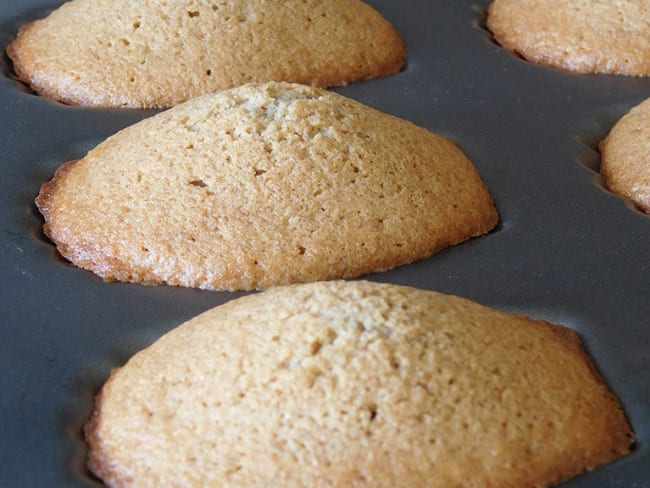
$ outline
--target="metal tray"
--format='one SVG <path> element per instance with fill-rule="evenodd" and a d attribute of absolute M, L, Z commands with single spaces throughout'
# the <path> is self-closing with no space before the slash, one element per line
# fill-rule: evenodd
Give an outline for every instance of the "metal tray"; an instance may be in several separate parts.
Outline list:
<path fill-rule="evenodd" d="M 564 484 L 568 487 L 649 487 L 650 479 L 650 218 L 604 189 L 596 171 L 599 163 L 597 143 L 621 115 L 650 95 L 650 79 L 597 75 L 577 75 L 527 63 L 496 45 L 484 27 L 487 0 L 370 0 L 396 27 L 408 44 L 408 66 L 396 76 L 349 85 L 336 91 L 454 139 L 471 158 L 494 195 L 502 220 L 495 232 L 447 250 L 425 261 L 367 277 L 373 280 L 405 284 L 460 295 L 494 307 L 562 323 L 578 331 L 608 383 L 621 398 L 638 437 L 633 452 L 625 458 Z M 41 233 L 42 221 L 32 202 L 40 187 L 63 161 L 79 157 L 108 135 L 149 115 L 152 111 L 83 109 L 54 103 L 26 92 L 11 77 L 11 66 L 5 55 L 0 86 L 0 316 L 0 487 L 98 485 L 84 468 L 85 447 L 80 428 L 91 412 L 93 396 L 111 370 L 173 327 L 200 312 L 240 295 L 179 288 L 108 283 L 63 261 Z M 22 23 L 45 15 L 62 0 L 4 0 L 0 5 L 0 39 L 3 51 Z"/>

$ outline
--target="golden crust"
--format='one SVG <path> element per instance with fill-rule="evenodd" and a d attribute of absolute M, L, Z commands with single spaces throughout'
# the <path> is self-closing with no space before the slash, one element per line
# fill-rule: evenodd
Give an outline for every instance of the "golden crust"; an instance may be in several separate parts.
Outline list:
<path fill-rule="evenodd" d="M 74 0 L 66 3 L 47 17 L 23 26 L 7 50 L 19 79 L 28 84 L 39 94 L 69 104 L 98 107 L 162 108 L 171 106 L 200 95 L 250 82 L 289 81 L 325 87 L 343 85 L 355 81 L 394 74 L 403 66 L 406 56 L 404 44 L 389 22 L 367 4 L 358 0 L 331 0 L 326 2 L 294 0 L 272 3 L 262 0 L 240 0 L 232 2 L 195 1 L 191 2 L 152 0 L 134 2 L 126 0 Z"/>
<path fill-rule="evenodd" d="M 650 98 L 632 109 L 617 122 L 608 135 L 599 145 L 601 153 L 601 163 L 600 172 L 604 179 L 605 185 L 613 192 L 631 201 L 642 211 L 650 214 Z"/>
<path fill-rule="evenodd" d="M 57 192 L 57 188 L 60 181 L 64 180 L 74 164 L 78 163 L 78 160 L 72 160 L 65 163 L 56 169 L 55 173 L 52 179 L 42 185 L 38 195 L 35 200 L 35 204 L 45 220 L 43 228 L 44 233 L 47 237 L 51 238 L 49 222 L 50 218 L 50 202 L 53 195 Z"/>
<path fill-rule="evenodd" d="M 467 486 L 549 486 L 626 454 L 634 436 L 617 399 L 605 385 L 573 332 L 560 326 L 495 311 L 460 298 L 404 287 L 364 282 L 329 282 L 276 288 L 227 303 L 195 318 L 173 330 L 113 373 L 98 398 L 93 418 L 85 428 L 90 448 L 89 467 L 110 486 L 366 486 L 400 488 Z"/>
<path fill-rule="evenodd" d="M 647 76 L 650 72 L 650 9 L 644 0 L 618 0 L 605 2 L 597 0 L 494 0 L 488 8 L 487 27 L 493 34 L 497 42 L 506 48 L 515 51 L 529 61 L 581 73 L 604 73 L 639 76 Z"/>
<path fill-rule="evenodd" d="M 242 87 L 196 99 L 125 129 L 102 143 L 76 164 L 66 166 L 44 189 L 37 204 L 44 209 L 47 232 L 65 258 L 110 280 L 161 283 L 211 289 L 250 289 L 299 282 L 351 277 L 384 270 L 431 256 L 436 251 L 489 231 L 499 220 L 489 192 L 469 160 L 455 144 L 424 129 L 331 92 L 300 85 L 272 83 Z"/>

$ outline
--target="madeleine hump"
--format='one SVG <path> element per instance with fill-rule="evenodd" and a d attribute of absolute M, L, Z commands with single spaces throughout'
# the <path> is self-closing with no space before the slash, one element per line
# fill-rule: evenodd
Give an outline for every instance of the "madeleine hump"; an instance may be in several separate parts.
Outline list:
<path fill-rule="evenodd" d="M 126 128 L 93 149 L 82 159 L 64 164 L 41 190 L 36 202 L 45 218 L 44 232 L 55 242 L 60 253 L 77 266 L 91 270 L 107 280 L 166 284 L 220 290 L 264 288 L 281 284 L 354 277 L 423 259 L 446 247 L 490 231 L 499 219 L 492 198 L 471 162 L 454 143 L 423 128 L 326 90 L 295 84 L 271 83 L 248 85 L 194 99 Z"/>
<path fill-rule="evenodd" d="M 634 437 L 620 404 L 601 379 L 575 333 L 565 327 L 493 310 L 462 298 L 400 286 L 359 281 L 334 281 L 279 287 L 231 301 L 202 314 L 171 331 L 113 372 L 96 399 L 96 409 L 85 429 L 89 447 L 89 467 L 111 487 L 156 486 L 445 488 L 454 487 L 547 487 L 626 454 Z"/>

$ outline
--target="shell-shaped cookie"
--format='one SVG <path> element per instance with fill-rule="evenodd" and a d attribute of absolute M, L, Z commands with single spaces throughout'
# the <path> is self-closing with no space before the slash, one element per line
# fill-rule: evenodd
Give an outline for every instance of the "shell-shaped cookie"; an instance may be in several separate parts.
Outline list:
<path fill-rule="evenodd" d="M 647 99 L 624 115 L 614 126 L 606 138 L 600 144 L 601 156 L 601 164 L 600 171 L 603 176 L 606 186 L 613 192 L 632 201 L 637 207 L 646 213 L 650 213 L 650 99 Z"/>
<path fill-rule="evenodd" d="M 447 246 L 487 232 L 497 223 L 498 217 L 489 192 L 469 160 L 454 143 L 427 130 L 334 93 L 307 86 L 272 82 L 267 84 L 244 86 L 198 98 L 142 121 L 110 137 L 78 161 L 66 163 L 42 189 L 36 203 L 45 217 L 45 231 L 67 259 L 110 280 L 163 283 L 212 289 L 250 289 L 290 283 L 357 276 L 422 259 Z"/>
<path fill-rule="evenodd" d="M 488 9 L 487 26 L 494 35 L 496 41 L 506 48 L 515 51 L 530 61 L 582 73 L 604 73 L 641 76 L 650 75 L 650 6 L 646 0 L 605 1 L 599 0 L 494 0 Z"/>
<path fill-rule="evenodd" d="M 405 45 L 390 23 L 365 2 L 355 0 L 71 0 L 43 19 L 24 25 L 8 50 L 18 76 L 40 94 L 66 103 L 98 107 L 168 107 L 197 96 L 250 82 L 287 81 L 327 87 L 392 74 L 400 69 L 405 59 Z"/>
<path fill-rule="evenodd" d="M 365 282 L 327 282 L 276 288 L 232 301 L 205 313 L 173 330 L 112 374 L 97 399 L 95 414 L 86 427 L 91 469 L 110 486 L 349 487 L 401 488 L 474 486 L 479 487 L 545 487 L 627 453 L 634 436 L 618 402 L 600 378 L 574 332 L 564 327 L 496 311 L 461 298 L 405 287 Z"/>

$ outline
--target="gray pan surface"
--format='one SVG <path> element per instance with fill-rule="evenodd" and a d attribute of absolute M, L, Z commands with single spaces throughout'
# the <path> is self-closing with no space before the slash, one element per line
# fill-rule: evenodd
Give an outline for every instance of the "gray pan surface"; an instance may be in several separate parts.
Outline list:
<path fill-rule="evenodd" d="M 370 0 L 396 27 L 407 43 L 409 58 L 405 71 L 388 78 L 354 84 L 336 91 L 454 139 L 470 157 L 494 195 L 502 220 L 495 232 L 447 250 L 424 261 L 367 277 L 372 280 L 398 283 L 460 295 L 497 308 L 565 324 L 578 331 L 607 382 L 620 397 L 639 439 L 630 456 L 566 483 L 565 487 L 650 487 L 650 218 L 604 189 L 596 171 L 600 162 L 596 145 L 620 116 L 650 95 L 650 79 L 597 75 L 577 75 L 527 63 L 496 45 L 484 27 L 486 0 Z M 32 202 L 40 187 L 63 161 L 79 157 L 110 134 L 149 115 L 152 111 L 98 110 L 64 106 L 26 92 L 11 77 L 11 66 L 4 56 L 0 88 L 0 487 L 79 487 L 100 485 L 85 469 L 81 427 L 91 413 L 93 396 L 112 369 L 124 363 L 131 355 L 188 318 L 242 294 L 103 282 L 92 274 L 62 260 L 41 232 L 42 221 Z M 44 16 L 62 0 L 2 0 L 0 7 L 0 41 L 4 50 L 23 22 Z"/>

